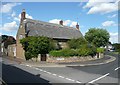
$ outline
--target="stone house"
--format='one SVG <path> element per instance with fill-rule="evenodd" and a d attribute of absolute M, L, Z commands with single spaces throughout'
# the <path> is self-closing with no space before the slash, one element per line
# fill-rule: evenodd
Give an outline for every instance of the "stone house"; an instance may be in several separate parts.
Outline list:
<path fill-rule="evenodd" d="M 75 39 L 81 37 L 83 37 L 82 33 L 79 30 L 79 26 L 77 23 L 76 28 L 65 26 L 63 24 L 64 22 L 62 20 L 58 23 L 60 24 L 56 24 L 40 21 L 26 18 L 25 14 L 26 16 L 26 13 L 24 9 L 21 14 L 21 19 L 19 27 L 16 38 L 16 57 L 20 58 L 25 59 L 24 52 L 24 51 L 21 44 L 20 43 L 20 39 L 24 38 L 28 36 L 45 36 L 53 39 L 57 41 L 58 43 L 56 44 L 60 46 L 60 48 L 66 48 L 67 46 L 66 42 L 71 39 Z M 42 61 L 46 61 L 46 57 L 45 59 L 46 56 L 42 56 L 41 59 Z"/>
<path fill-rule="evenodd" d="M 8 45 L 7 52 L 8 50 L 8 54 L 7 55 L 11 57 L 16 57 L 16 44 L 11 44 L 13 45 Z"/>

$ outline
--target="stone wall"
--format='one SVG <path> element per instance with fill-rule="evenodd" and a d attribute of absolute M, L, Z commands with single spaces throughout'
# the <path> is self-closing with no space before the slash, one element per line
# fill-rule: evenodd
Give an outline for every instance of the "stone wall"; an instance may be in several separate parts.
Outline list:
<path fill-rule="evenodd" d="M 8 49 L 7 47 L 8 52 L 8 56 L 12 57 L 16 57 L 16 44 L 11 44 L 13 45 L 8 45 Z"/>
<path fill-rule="evenodd" d="M 83 57 L 73 56 L 75 57 L 57 57 L 47 56 L 47 62 L 52 63 L 56 63 L 69 62 L 80 62 L 93 60 L 100 59 L 104 57 L 103 53 L 102 55 L 101 53 L 98 59 L 97 55 L 93 57 L 89 56 Z"/>
<path fill-rule="evenodd" d="M 21 59 L 25 59 L 24 52 L 23 48 L 20 42 L 20 38 L 21 39 L 25 37 L 25 29 L 23 25 L 22 24 L 21 22 L 20 25 L 20 26 L 17 33 L 16 40 L 16 57 Z"/>

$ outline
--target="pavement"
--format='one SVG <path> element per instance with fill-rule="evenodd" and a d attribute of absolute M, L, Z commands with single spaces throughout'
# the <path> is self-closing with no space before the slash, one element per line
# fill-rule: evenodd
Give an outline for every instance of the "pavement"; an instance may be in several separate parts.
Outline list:
<path fill-rule="evenodd" d="M 48 63 L 43 61 L 41 62 L 30 61 L 26 61 L 21 59 L 15 58 L 10 57 L 12 58 L 9 58 L 8 56 L 4 57 L 14 61 L 18 62 L 18 64 L 31 66 L 38 67 L 61 67 L 74 66 L 86 66 L 97 65 L 106 64 L 116 60 L 116 57 L 108 55 L 105 55 L 103 58 L 89 61 L 79 62 L 65 63 Z"/>

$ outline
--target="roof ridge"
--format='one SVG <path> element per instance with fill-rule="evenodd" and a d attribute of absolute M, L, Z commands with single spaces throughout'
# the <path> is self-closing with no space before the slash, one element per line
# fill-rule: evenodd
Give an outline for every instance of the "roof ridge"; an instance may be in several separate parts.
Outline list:
<path fill-rule="evenodd" d="M 31 20 L 36 22 L 40 22 L 44 23 L 49 24 L 52 26 L 51 24 L 61 27 L 64 27 L 68 29 L 71 29 L 79 31 L 80 30 L 78 30 L 75 28 L 67 26 L 54 23 L 46 22 L 45 21 L 37 20 L 27 18 L 25 19 Z"/>

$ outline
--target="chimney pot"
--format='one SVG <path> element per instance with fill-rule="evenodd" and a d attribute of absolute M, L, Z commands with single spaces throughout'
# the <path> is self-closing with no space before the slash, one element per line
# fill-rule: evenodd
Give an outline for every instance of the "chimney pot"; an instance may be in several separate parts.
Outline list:
<path fill-rule="evenodd" d="M 79 30 L 79 26 L 77 22 L 76 28 Z"/>
<path fill-rule="evenodd" d="M 25 14 L 26 15 L 25 9 L 23 9 L 21 15 L 21 21 L 22 21 L 26 18 Z"/>
<path fill-rule="evenodd" d="M 63 21 L 62 20 L 58 23 L 61 25 L 63 25 Z"/>

